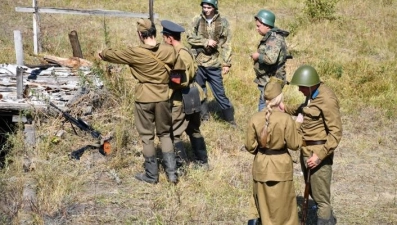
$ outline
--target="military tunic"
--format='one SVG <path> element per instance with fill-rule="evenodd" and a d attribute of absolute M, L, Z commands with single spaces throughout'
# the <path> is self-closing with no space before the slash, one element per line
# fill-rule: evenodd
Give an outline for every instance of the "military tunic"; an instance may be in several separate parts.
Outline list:
<path fill-rule="evenodd" d="M 153 46 L 142 44 L 138 47 L 132 47 L 121 50 L 115 50 L 110 48 L 104 49 L 101 53 L 103 60 L 114 63 L 129 65 L 131 73 L 138 81 L 135 87 L 135 124 L 138 132 L 142 138 L 143 148 L 143 153 L 145 157 L 151 157 L 155 155 L 154 140 L 154 131 L 160 139 L 161 145 L 162 152 L 173 152 L 173 146 L 170 133 L 172 123 L 171 110 L 171 106 L 169 100 L 169 75 L 167 70 L 164 65 L 160 63 L 149 54 L 151 54 L 170 67 L 173 68 L 184 70 L 183 64 L 177 63 L 175 51 L 173 47 L 165 44 L 157 44 Z"/>
<path fill-rule="evenodd" d="M 333 158 L 334 152 L 340 142 L 342 135 L 342 126 L 341 117 L 339 109 L 339 102 L 333 91 L 322 82 L 314 93 L 313 93 L 307 106 L 305 104 L 292 106 L 285 106 L 285 111 L 290 114 L 295 115 L 299 113 L 303 113 L 304 119 L 300 128 L 305 141 L 325 141 L 325 144 L 310 145 L 302 147 L 301 162 L 302 170 L 306 176 L 308 158 L 314 153 L 321 159 L 321 163 L 311 172 L 311 195 L 318 207 L 317 214 L 319 219 L 327 220 L 332 217 L 331 196 L 331 183 Z"/>
<path fill-rule="evenodd" d="M 182 96 L 182 90 L 185 88 L 189 88 L 190 85 L 194 85 L 194 78 L 197 67 L 191 54 L 181 45 L 178 46 L 175 46 L 175 49 L 179 54 L 180 59 L 185 63 L 186 69 L 186 75 L 179 86 L 174 85 L 172 97 L 171 96 L 172 104 L 173 132 L 175 142 L 181 141 L 180 138 L 182 134 L 186 131 L 189 136 L 193 135 L 198 138 L 202 137 L 199 127 L 201 122 L 200 121 L 200 114 L 201 113 L 197 112 L 190 115 L 185 115 L 184 110 Z M 203 100 L 204 96 L 203 91 L 199 85 L 195 85 L 199 90 L 201 94 L 200 99 Z"/>
<path fill-rule="evenodd" d="M 258 141 L 266 121 L 266 110 L 254 114 L 248 124 L 246 135 L 245 147 L 250 153 L 255 155 L 252 172 L 254 182 L 253 187 L 253 197 L 255 201 L 256 207 L 263 224 L 280 225 L 298 225 L 298 217 L 296 197 L 293 184 L 293 166 L 291 156 L 286 152 L 282 154 L 269 155 L 258 149 L 265 147 L 274 151 L 286 151 L 286 149 L 297 150 L 301 147 L 302 138 L 298 131 L 297 126 L 289 115 L 275 109 L 269 118 L 267 146 L 259 146 Z"/>
<path fill-rule="evenodd" d="M 192 25 L 193 29 L 188 35 L 188 42 L 191 46 L 192 50 L 197 53 L 196 57 L 196 61 L 199 66 L 208 67 L 221 67 L 226 66 L 230 67 L 231 65 L 232 46 L 231 45 L 231 34 L 229 22 L 224 18 L 217 13 L 213 18 L 211 23 L 209 24 L 205 22 L 206 26 L 199 26 L 203 23 L 201 21 L 206 21 L 205 15 L 201 14 L 193 19 Z M 218 42 L 217 46 L 214 48 L 206 47 L 208 44 L 209 38 Z"/>
<path fill-rule="evenodd" d="M 254 82 L 261 86 L 265 86 L 267 82 L 269 82 L 270 77 L 274 76 L 284 81 L 285 83 L 286 79 L 285 65 L 287 54 L 287 48 L 285 38 L 290 34 L 286 31 L 284 31 L 277 28 L 273 28 L 273 29 L 266 33 L 264 37 L 261 40 L 258 46 L 259 59 L 254 62 L 254 69 L 256 76 Z"/>

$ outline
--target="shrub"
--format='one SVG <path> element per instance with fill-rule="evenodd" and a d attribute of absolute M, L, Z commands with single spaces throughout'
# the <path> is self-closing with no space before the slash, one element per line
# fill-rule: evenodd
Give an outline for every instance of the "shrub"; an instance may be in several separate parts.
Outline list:
<path fill-rule="evenodd" d="M 315 20 L 330 19 L 328 20 L 335 19 L 334 12 L 335 14 L 335 7 L 338 1 L 339 0 L 306 0 L 305 5 L 306 5 L 305 10 L 305 14 L 310 18 Z"/>

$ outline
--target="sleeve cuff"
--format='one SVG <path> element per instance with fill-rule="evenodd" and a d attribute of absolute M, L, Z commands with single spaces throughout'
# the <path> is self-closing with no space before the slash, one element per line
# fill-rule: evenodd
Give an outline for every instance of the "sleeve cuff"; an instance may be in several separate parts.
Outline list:
<path fill-rule="evenodd" d="M 263 54 L 259 54 L 258 61 L 259 63 L 263 63 L 264 62 L 263 59 L 264 58 Z"/>
<path fill-rule="evenodd" d="M 325 157 L 326 159 L 327 153 L 325 148 L 323 148 L 319 151 L 321 152 L 316 153 L 320 160 L 323 161 L 324 159 Z"/>

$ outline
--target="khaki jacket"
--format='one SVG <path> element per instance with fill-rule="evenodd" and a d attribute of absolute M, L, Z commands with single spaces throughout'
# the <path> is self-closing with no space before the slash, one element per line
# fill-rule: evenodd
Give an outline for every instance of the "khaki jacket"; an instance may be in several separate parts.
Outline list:
<path fill-rule="evenodd" d="M 309 157 L 313 151 L 322 160 L 333 153 L 340 141 L 342 136 L 342 126 L 339 102 L 334 92 L 329 87 L 322 83 L 321 83 L 317 90 L 312 97 L 307 107 L 306 104 L 290 106 L 285 105 L 285 112 L 295 116 L 299 113 L 303 113 L 304 119 L 300 128 L 303 136 L 303 140 L 314 141 L 324 140 L 327 142 L 323 145 L 313 145 L 302 148 L 303 156 Z M 322 111 L 325 121 L 323 119 L 321 112 Z M 329 133 L 325 132 L 328 127 Z"/>
<path fill-rule="evenodd" d="M 266 120 L 266 110 L 264 110 L 254 114 L 248 124 L 247 128 L 245 146 L 250 153 L 255 155 L 252 172 L 254 180 L 259 182 L 276 181 L 288 181 L 293 180 L 293 168 L 291 156 L 287 153 L 278 155 L 266 155 L 258 151 L 258 140 L 264 127 Z M 301 147 L 302 137 L 298 132 L 297 124 L 288 114 L 274 110 L 269 119 L 267 144 L 266 148 L 277 150 L 282 150 L 286 148 L 293 150 L 297 150 Z"/>
<path fill-rule="evenodd" d="M 156 59 L 152 58 L 149 54 L 153 54 L 160 60 L 171 68 L 175 69 L 176 55 L 174 48 L 170 45 L 157 43 L 156 46 L 153 46 L 142 44 L 138 47 L 132 47 L 122 50 L 117 50 L 109 48 L 103 50 L 101 54 L 103 60 L 113 63 L 124 64 L 129 65 L 132 74 L 138 81 L 135 87 L 135 101 L 144 103 L 165 101 L 169 100 L 169 83 L 170 81 L 168 72 L 162 63 L 161 65 Z"/>
<path fill-rule="evenodd" d="M 190 54 L 188 49 L 186 48 L 181 44 L 182 45 L 174 46 L 174 47 L 177 53 L 177 58 L 183 61 L 184 64 L 186 68 L 185 72 L 185 76 L 182 77 L 181 84 L 179 85 L 171 84 L 172 93 L 171 98 L 173 106 L 178 106 L 182 105 L 182 90 L 185 88 L 189 88 L 190 84 L 191 85 L 195 85 L 199 90 L 200 94 L 200 101 L 204 100 L 205 96 L 205 94 L 200 85 L 198 85 L 195 83 L 193 84 L 195 75 L 196 74 L 197 66 L 195 61 L 192 55 Z"/>

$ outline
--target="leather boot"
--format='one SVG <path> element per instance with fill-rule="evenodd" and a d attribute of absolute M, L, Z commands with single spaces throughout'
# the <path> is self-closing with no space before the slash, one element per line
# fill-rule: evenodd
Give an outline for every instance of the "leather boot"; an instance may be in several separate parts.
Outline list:
<path fill-rule="evenodd" d="M 145 168 L 145 172 L 143 173 L 139 173 L 135 175 L 135 178 L 141 181 L 145 181 L 145 182 L 154 184 L 158 183 L 158 164 L 156 156 L 151 156 L 153 157 L 145 157 L 144 168 Z"/>
<path fill-rule="evenodd" d="M 229 123 L 232 127 L 236 128 L 237 126 L 237 125 L 234 119 L 234 108 L 232 107 L 230 108 L 224 109 L 222 110 L 224 117 L 225 121 Z"/>
<path fill-rule="evenodd" d="M 248 221 L 248 225 L 261 225 L 261 221 L 260 218 L 256 218 L 258 219 L 252 219 Z"/>
<path fill-rule="evenodd" d="M 168 181 L 174 183 L 175 185 L 178 181 L 177 175 L 176 172 L 176 163 L 175 154 L 174 152 L 170 152 L 166 153 L 163 152 L 163 159 L 165 171 L 167 175 Z"/>
<path fill-rule="evenodd" d="M 201 121 L 208 121 L 210 120 L 209 109 L 208 103 L 206 98 L 201 104 L 200 111 L 200 115 Z"/>
<path fill-rule="evenodd" d="M 201 168 L 205 170 L 211 170 L 211 168 L 208 163 L 208 156 L 206 148 L 206 145 L 203 137 L 196 138 L 192 136 L 189 136 L 193 152 L 195 156 L 195 166 L 196 164 L 197 168 Z"/>
<path fill-rule="evenodd" d="M 317 225 L 335 225 L 337 222 L 336 218 L 333 215 L 333 213 L 329 219 L 324 219 L 318 218 L 317 221 Z"/>
<path fill-rule="evenodd" d="M 185 175 L 187 166 L 188 166 L 189 162 L 189 160 L 186 151 L 182 142 L 180 141 L 179 141 L 175 143 L 175 151 L 176 165 L 177 173 L 178 177 Z"/>

